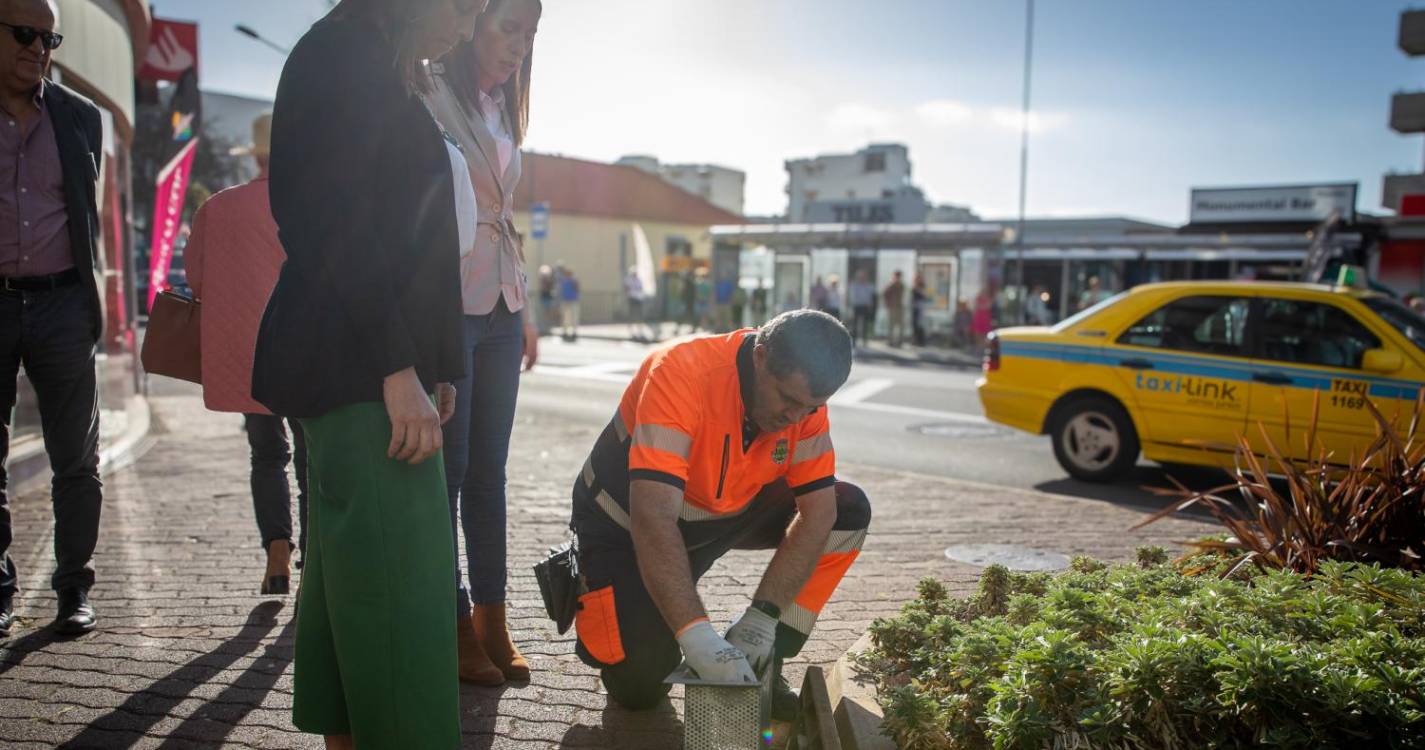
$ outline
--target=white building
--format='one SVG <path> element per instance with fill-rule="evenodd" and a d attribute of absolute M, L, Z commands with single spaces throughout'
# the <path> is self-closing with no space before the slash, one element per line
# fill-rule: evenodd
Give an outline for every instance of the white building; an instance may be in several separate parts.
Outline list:
<path fill-rule="evenodd" d="M 742 171 L 710 164 L 661 164 L 657 157 L 638 155 L 621 158 L 616 164 L 635 167 L 649 173 L 657 175 L 667 182 L 699 197 L 728 212 L 740 215 L 744 213 L 746 175 Z"/>
<path fill-rule="evenodd" d="M 787 221 L 797 223 L 813 221 L 815 212 L 860 213 L 861 219 L 852 218 L 850 223 L 897 223 L 898 218 L 902 221 L 924 221 L 924 215 L 912 218 L 883 216 L 892 204 L 904 203 L 907 198 L 917 198 L 922 205 L 925 200 L 911 183 L 911 164 L 907 147 L 899 144 L 873 144 L 853 154 L 822 155 L 814 158 L 787 160 L 789 206 Z"/>

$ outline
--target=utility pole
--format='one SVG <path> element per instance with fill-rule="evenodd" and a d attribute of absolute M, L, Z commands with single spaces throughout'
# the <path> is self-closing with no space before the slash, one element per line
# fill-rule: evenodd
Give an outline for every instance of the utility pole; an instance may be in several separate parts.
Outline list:
<path fill-rule="evenodd" d="M 1018 207 L 1018 226 L 1016 234 L 1016 256 L 1015 293 L 1017 304 L 1016 322 L 1023 325 L 1026 321 L 1027 307 L 1027 295 L 1024 288 L 1024 263 L 1029 136 L 1030 126 L 1033 36 L 1035 9 L 1035 0 L 1026 0 L 1026 27 L 1023 72 L 1023 96 L 1021 126 L 1020 177 Z"/>

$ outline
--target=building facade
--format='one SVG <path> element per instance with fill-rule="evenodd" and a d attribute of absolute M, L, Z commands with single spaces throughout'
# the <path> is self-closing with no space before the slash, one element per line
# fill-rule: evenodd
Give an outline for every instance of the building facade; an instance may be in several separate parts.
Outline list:
<path fill-rule="evenodd" d="M 897 207 L 913 201 L 917 195 L 921 204 L 925 201 L 911 183 L 911 164 L 908 148 L 899 144 L 873 144 L 853 154 L 835 154 L 786 161 L 785 166 L 788 176 L 788 209 L 786 220 L 791 223 L 810 223 L 817 216 L 847 215 L 859 212 L 863 219 L 843 219 L 852 223 L 897 223 L 892 218 Z M 924 213 L 918 218 L 907 218 L 903 221 L 924 221 Z"/>
<path fill-rule="evenodd" d="M 740 215 L 678 187 L 654 173 L 628 164 L 610 164 L 529 152 L 524 153 L 523 176 L 516 192 L 516 228 L 525 236 L 524 251 L 532 298 L 535 294 L 540 266 L 565 265 L 580 281 L 582 322 L 594 324 L 623 320 L 626 309 L 623 290 L 623 275 L 639 261 L 640 246 L 646 247 L 656 270 L 657 288 L 646 291 L 652 301 L 648 314 L 675 317 L 676 292 L 687 272 L 703 267 L 718 275 L 736 277 L 737 250 L 716 253 L 709 229 L 712 225 L 741 223 Z M 534 237 L 531 208 L 537 204 L 548 205 L 547 235 L 542 239 Z"/>
<path fill-rule="evenodd" d="M 656 175 L 670 183 L 709 202 L 725 211 L 739 215 L 744 214 L 746 174 L 739 170 L 711 164 L 662 164 L 656 157 L 636 155 L 621 158 L 616 164 L 624 166 L 631 166 Z"/>

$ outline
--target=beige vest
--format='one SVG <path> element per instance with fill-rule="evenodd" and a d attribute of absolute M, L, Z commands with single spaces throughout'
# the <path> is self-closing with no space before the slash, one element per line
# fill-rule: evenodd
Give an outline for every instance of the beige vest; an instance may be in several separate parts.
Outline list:
<path fill-rule="evenodd" d="M 527 298 L 527 283 L 524 271 L 523 237 L 514 229 L 514 194 L 522 173 L 521 157 L 518 148 L 514 151 L 507 170 L 500 174 L 497 145 L 479 112 L 462 104 L 442 74 L 433 77 L 433 89 L 426 97 L 434 116 L 462 148 L 469 166 L 478 206 L 478 222 L 474 250 L 461 261 L 463 307 L 466 315 L 484 315 L 492 312 L 501 296 L 512 313 L 524 310 Z"/>

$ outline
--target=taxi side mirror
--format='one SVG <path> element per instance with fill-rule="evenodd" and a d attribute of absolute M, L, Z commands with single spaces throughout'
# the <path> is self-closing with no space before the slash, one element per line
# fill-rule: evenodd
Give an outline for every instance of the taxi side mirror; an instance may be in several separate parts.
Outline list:
<path fill-rule="evenodd" d="M 1397 351 L 1392 349 L 1378 348 L 1365 351 L 1362 363 L 1362 369 L 1373 372 L 1384 373 L 1391 373 L 1400 370 L 1404 365 L 1403 356 Z"/>

